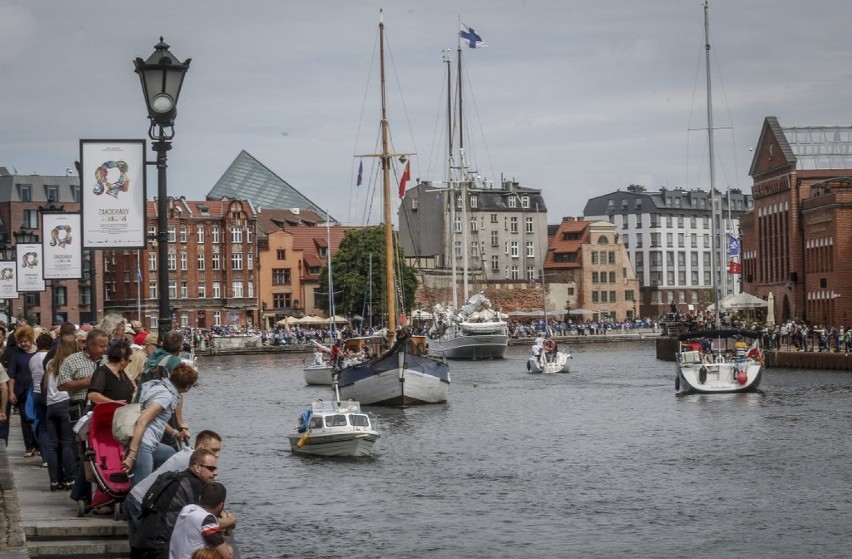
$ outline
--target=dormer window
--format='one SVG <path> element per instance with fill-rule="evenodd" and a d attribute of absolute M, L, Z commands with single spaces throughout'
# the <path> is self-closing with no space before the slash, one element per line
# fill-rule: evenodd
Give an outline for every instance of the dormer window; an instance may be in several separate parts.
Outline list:
<path fill-rule="evenodd" d="M 521 199 L 521 207 L 526 209 L 530 207 L 530 201 L 529 196 L 522 196 Z"/>
<path fill-rule="evenodd" d="M 471 195 L 470 198 L 470 208 L 475 210 L 478 206 L 478 196 L 476 195 Z"/>

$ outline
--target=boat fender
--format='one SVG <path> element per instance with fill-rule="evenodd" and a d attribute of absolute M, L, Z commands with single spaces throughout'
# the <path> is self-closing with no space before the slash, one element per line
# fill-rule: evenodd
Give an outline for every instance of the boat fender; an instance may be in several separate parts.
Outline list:
<path fill-rule="evenodd" d="M 297 442 L 296 446 L 298 447 L 296 448 L 301 448 L 307 441 L 309 437 L 308 433 L 304 433 Z"/>
<path fill-rule="evenodd" d="M 707 378 L 707 368 L 703 366 L 699 369 L 699 375 L 698 380 L 700 384 L 704 384 L 706 382 Z"/>
<path fill-rule="evenodd" d="M 742 385 L 746 384 L 748 380 L 748 376 L 746 372 L 741 370 L 737 375 L 736 379 L 739 384 Z"/>
<path fill-rule="evenodd" d="M 678 375 L 676 375 L 675 383 L 675 387 L 676 391 L 679 391 L 680 387 L 680 376 Z"/>
<path fill-rule="evenodd" d="M 526 365 L 528 373 L 530 370 L 531 372 L 531 365 L 529 361 L 527 361 Z"/>
<path fill-rule="evenodd" d="M 545 351 L 550 352 L 554 351 L 556 347 L 555 343 L 552 339 L 548 338 L 543 343 L 543 347 Z"/>

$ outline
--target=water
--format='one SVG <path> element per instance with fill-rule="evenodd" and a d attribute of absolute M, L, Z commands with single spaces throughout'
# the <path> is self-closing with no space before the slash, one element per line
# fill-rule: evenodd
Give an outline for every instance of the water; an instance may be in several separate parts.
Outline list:
<path fill-rule="evenodd" d="M 292 456 L 286 437 L 309 400 L 331 394 L 321 387 L 305 387 L 301 367 L 308 355 L 219 357 L 201 360 L 202 383 L 188 394 L 185 414 L 194 429 L 216 429 L 225 438 L 219 478 L 229 489 L 228 506 L 239 518 L 237 537 L 245 558 L 301 557 L 324 558 L 467 558 L 806 557 L 848 557 L 848 530 L 852 509 L 849 489 L 852 452 L 847 436 L 852 407 L 852 378 L 848 373 L 768 370 L 761 385 L 765 393 L 675 397 L 673 364 L 655 360 L 653 344 L 625 343 L 575 347 L 571 374 L 543 376 L 525 372 L 526 347 L 511 347 L 505 361 L 451 362 L 452 385 L 448 404 L 399 410 L 373 407 L 381 435 L 372 458 L 335 460 Z"/>

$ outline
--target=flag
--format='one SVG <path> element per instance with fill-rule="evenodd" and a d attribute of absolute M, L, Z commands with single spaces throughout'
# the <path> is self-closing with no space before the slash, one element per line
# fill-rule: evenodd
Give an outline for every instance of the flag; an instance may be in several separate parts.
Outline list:
<path fill-rule="evenodd" d="M 483 40 L 480 35 L 477 34 L 474 29 L 462 24 L 461 23 L 459 35 L 467 44 L 469 48 L 480 48 L 488 46 Z"/>
<path fill-rule="evenodd" d="M 399 195 L 400 199 L 404 198 L 405 192 L 406 184 L 410 178 L 410 161 L 408 161 L 403 172 L 400 180 L 399 189 Z"/>
<path fill-rule="evenodd" d="M 141 283 L 143 281 L 143 277 L 141 271 L 141 269 L 137 269 L 137 281 Z"/>
<path fill-rule="evenodd" d="M 732 235 L 728 233 L 728 256 L 739 256 L 739 250 L 740 248 L 738 239 Z"/>
<path fill-rule="evenodd" d="M 361 186 L 363 177 L 363 161 L 359 161 L 359 167 L 358 171 L 357 178 L 356 186 Z"/>
<path fill-rule="evenodd" d="M 742 265 L 738 262 L 732 259 L 729 263 L 729 267 L 728 272 L 730 274 L 741 274 L 742 270 Z"/>

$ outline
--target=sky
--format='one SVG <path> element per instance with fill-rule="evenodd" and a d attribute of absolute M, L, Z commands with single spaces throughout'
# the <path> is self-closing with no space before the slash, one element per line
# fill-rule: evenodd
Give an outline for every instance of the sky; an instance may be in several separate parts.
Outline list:
<path fill-rule="evenodd" d="M 79 139 L 139 139 L 147 137 L 148 123 L 141 88 L 131 60 L 148 57 L 162 34 L 178 59 L 193 58 L 178 105 L 173 148 L 169 153 L 168 194 L 201 200 L 243 149 L 346 225 L 377 221 L 377 211 L 367 184 L 356 188 L 357 155 L 376 151 L 379 117 L 377 36 L 380 8 L 385 9 L 388 115 L 395 152 L 412 152 L 412 179 L 442 180 L 445 173 L 446 68 L 442 61 L 444 49 L 456 49 L 459 20 L 476 30 L 489 46 L 463 50 L 467 157 L 479 175 L 498 184 L 502 176 L 543 192 L 550 223 L 581 214 L 587 200 L 637 183 L 648 188 L 708 188 L 703 3 L 698 0 L 395 0 L 389 3 L 372 0 L 151 0 L 143 2 L 36 0 L 0 0 L 0 165 L 23 174 L 64 175 L 79 157 Z M 765 116 L 776 116 L 782 126 L 849 125 L 852 120 L 852 43 L 847 39 L 852 4 L 845 0 L 715 0 L 710 3 L 711 64 L 718 188 L 750 188 L 749 165 Z M 156 194 L 156 173 L 149 171 L 148 196 Z M 374 175 L 372 160 L 365 160 L 365 181 Z"/>

